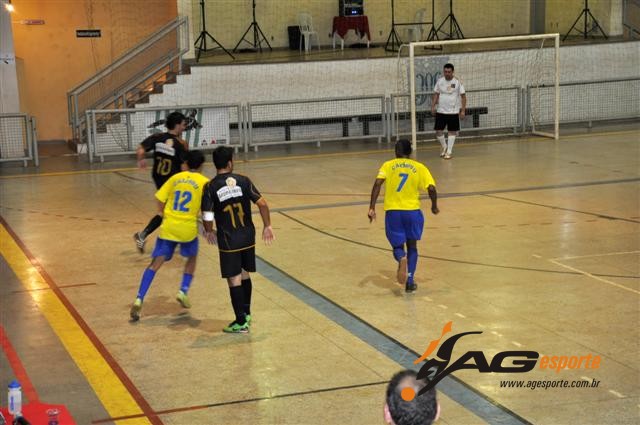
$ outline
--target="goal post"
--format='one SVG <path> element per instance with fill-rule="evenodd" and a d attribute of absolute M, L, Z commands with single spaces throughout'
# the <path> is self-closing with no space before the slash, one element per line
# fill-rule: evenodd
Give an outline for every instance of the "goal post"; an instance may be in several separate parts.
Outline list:
<path fill-rule="evenodd" d="M 442 66 L 449 61 L 455 66 L 454 75 L 461 80 L 467 93 L 467 110 L 471 109 L 482 116 L 487 128 L 503 128 L 516 127 L 513 120 L 517 120 L 517 127 L 529 133 L 555 139 L 559 138 L 560 95 L 559 52 L 559 33 L 531 35 L 416 42 L 409 43 L 408 76 L 411 137 L 414 152 L 417 143 L 418 121 L 424 128 L 424 117 L 431 104 L 431 94 L 437 78 L 442 75 Z M 477 127 L 480 120 L 479 115 L 473 117 L 473 126 Z M 424 49 L 432 49 L 428 55 L 422 53 Z M 505 119 L 506 115 L 514 115 L 512 119 Z M 512 94 L 503 94 L 510 90 Z M 421 54 L 416 54 L 419 48 Z"/>

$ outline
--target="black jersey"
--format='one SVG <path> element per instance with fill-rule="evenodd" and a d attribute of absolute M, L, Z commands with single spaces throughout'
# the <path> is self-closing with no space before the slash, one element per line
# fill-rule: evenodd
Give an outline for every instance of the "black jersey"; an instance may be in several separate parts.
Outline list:
<path fill-rule="evenodd" d="M 141 144 L 146 152 L 154 151 L 154 160 L 152 173 L 152 177 L 158 189 L 173 175 L 181 171 L 181 166 L 186 158 L 186 149 L 181 141 L 175 136 L 168 133 L 157 133 L 146 138 Z"/>
<path fill-rule="evenodd" d="M 205 185 L 203 192 L 202 207 L 202 212 L 213 212 L 216 225 L 218 245 L 221 251 L 229 251 L 246 249 L 255 245 L 255 228 L 252 220 L 251 207 L 251 202 L 256 203 L 261 197 L 260 193 L 248 177 L 232 173 L 217 174 L 212 180 Z"/>

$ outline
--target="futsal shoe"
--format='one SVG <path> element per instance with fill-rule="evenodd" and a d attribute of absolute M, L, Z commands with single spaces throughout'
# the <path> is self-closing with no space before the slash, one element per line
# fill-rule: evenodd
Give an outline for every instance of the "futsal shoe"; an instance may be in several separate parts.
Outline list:
<path fill-rule="evenodd" d="M 140 232 L 136 232 L 133 236 L 133 238 L 140 253 L 144 253 L 145 239 L 142 238 L 140 234 Z"/>
<path fill-rule="evenodd" d="M 176 296 L 176 300 L 181 304 L 183 308 L 189 309 L 192 306 L 188 296 L 183 291 L 179 291 Z"/>
<path fill-rule="evenodd" d="M 417 286 L 415 283 L 411 282 L 407 282 L 405 286 L 405 292 L 410 293 L 414 292 L 417 290 Z"/>
<path fill-rule="evenodd" d="M 442 157 L 446 160 L 448 160 L 452 158 L 452 155 L 449 153 L 447 153 Z"/>
<path fill-rule="evenodd" d="M 448 148 L 444 147 L 441 149 L 440 156 L 442 158 L 444 157 L 446 153 L 446 149 Z"/>
<path fill-rule="evenodd" d="M 132 321 L 137 321 L 140 319 L 140 315 L 142 307 L 142 301 L 140 298 L 136 298 L 136 299 L 131 308 L 130 312 L 130 316 Z"/>
<path fill-rule="evenodd" d="M 400 259 L 397 274 L 397 279 L 398 283 L 402 285 L 406 284 L 408 276 L 407 265 L 407 257 L 405 256 Z"/>
<path fill-rule="evenodd" d="M 250 314 L 246 314 L 245 316 L 246 324 L 249 325 L 250 325 L 250 324 L 252 320 L 252 318 Z"/>
<path fill-rule="evenodd" d="M 233 321 L 227 326 L 223 328 L 223 332 L 228 333 L 248 333 L 249 331 L 249 325 L 245 320 L 245 324 L 240 324 L 236 322 L 238 321 Z"/>

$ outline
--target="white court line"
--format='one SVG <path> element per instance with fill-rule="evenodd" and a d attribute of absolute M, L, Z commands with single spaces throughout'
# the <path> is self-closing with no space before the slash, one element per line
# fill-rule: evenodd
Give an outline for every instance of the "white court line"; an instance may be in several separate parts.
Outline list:
<path fill-rule="evenodd" d="M 578 256 L 562 257 L 555 258 L 552 260 L 565 260 L 574 259 L 587 258 L 594 257 L 609 256 L 618 255 L 631 254 L 640 253 L 640 251 L 635 250 L 637 251 L 614 252 L 601 254 L 594 254 Z"/>
<path fill-rule="evenodd" d="M 518 343 L 520 342 L 512 341 L 512 344 L 518 347 L 522 347 L 522 344 Z"/>
<path fill-rule="evenodd" d="M 445 305 L 439 304 L 438 306 L 442 308 L 443 309 L 447 309 L 449 308 Z"/>
<path fill-rule="evenodd" d="M 467 317 L 465 316 L 464 315 L 459 313 L 455 313 L 455 315 L 459 317 L 464 319 L 465 318 Z"/>
<path fill-rule="evenodd" d="M 547 260 L 552 263 L 570 270 L 581 274 L 585 276 L 590 277 L 596 280 L 634 293 L 640 295 L 640 291 L 630 288 L 625 286 L 599 277 L 584 271 L 564 264 L 552 259 Z"/>

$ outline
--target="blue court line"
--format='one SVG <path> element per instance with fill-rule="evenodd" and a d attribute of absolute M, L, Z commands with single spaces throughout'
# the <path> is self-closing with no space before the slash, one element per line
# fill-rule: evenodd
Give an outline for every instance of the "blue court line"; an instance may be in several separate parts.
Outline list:
<path fill-rule="evenodd" d="M 376 328 L 320 293 L 301 282 L 260 257 L 256 257 L 258 273 L 311 307 L 405 368 L 415 370 L 419 369 L 412 362 L 421 355 Z M 441 392 L 490 424 L 503 425 L 530 425 L 530 422 L 450 374 L 438 383 L 437 390 Z"/>

